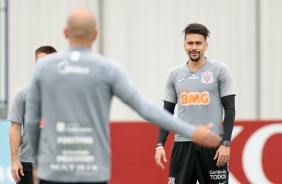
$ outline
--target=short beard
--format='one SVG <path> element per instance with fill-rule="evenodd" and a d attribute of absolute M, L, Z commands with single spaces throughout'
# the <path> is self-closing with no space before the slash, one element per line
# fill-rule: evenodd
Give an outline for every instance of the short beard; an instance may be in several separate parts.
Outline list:
<path fill-rule="evenodd" d="M 190 61 L 197 62 L 200 60 L 200 57 L 196 58 L 192 59 L 194 58 L 189 58 L 192 60 Z"/>
<path fill-rule="evenodd" d="M 190 55 L 190 60 L 194 62 L 195 62 L 199 61 L 201 57 L 199 52 L 199 57 L 195 58 L 192 58 Z"/>

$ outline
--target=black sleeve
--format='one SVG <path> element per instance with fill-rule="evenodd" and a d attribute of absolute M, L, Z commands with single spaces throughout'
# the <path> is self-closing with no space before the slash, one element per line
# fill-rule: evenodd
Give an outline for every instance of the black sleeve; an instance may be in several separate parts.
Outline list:
<path fill-rule="evenodd" d="M 164 146 L 166 141 L 169 134 L 169 131 L 165 130 L 160 128 L 159 131 L 158 137 L 158 141 L 157 144 L 162 143 L 163 147 Z M 170 102 L 164 101 L 164 106 L 163 108 L 173 115 L 174 113 L 175 106 L 176 104 Z"/>
<path fill-rule="evenodd" d="M 225 113 L 224 117 L 224 121 L 223 130 L 224 128 L 223 139 L 221 140 L 226 141 L 230 141 L 231 139 L 233 129 L 234 125 L 235 113 L 235 95 L 230 95 L 228 96 L 222 97 L 221 100 Z"/>

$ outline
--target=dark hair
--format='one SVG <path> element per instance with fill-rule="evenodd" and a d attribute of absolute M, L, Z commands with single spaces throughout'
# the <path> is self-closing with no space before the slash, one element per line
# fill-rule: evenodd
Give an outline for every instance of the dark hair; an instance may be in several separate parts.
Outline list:
<path fill-rule="evenodd" d="M 186 35 L 191 34 L 199 34 L 204 36 L 205 40 L 206 40 L 210 33 L 208 29 L 203 25 L 198 23 L 192 23 L 188 25 L 183 31 L 185 35 L 184 36 L 184 40 L 186 37 Z"/>
<path fill-rule="evenodd" d="M 36 59 L 38 55 L 38 54 L 43 53 L 50 54 L 58 51 L 54 48 L 54 47 L 46 45 L 47 46 L 42 46 L 37 49 L 36 48 L 35 54 Z"/>

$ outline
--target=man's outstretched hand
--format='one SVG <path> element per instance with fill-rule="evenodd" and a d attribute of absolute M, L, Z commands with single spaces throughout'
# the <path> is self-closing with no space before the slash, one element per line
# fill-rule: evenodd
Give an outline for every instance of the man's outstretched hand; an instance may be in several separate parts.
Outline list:
<path fill-rule="evenodd" d="M 220 145 L 220 140 L 219 136 L 211 132 L 213 125 L 211 122 L 210 124 L 202 126 L 197 126 L 196 125 L 194 134 L 192 138 L 193 142 L 194 142 L 201 145 L 205 147 L 216 147 Z"/>

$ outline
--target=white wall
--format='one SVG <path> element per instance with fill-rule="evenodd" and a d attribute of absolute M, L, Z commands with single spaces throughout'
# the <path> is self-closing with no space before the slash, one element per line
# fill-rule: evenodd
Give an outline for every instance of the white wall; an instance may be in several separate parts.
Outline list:
<path fill-rule="evenodd" d="M 261 1 L 261 22 L 260 26 L 261 32 L 260 39 L 261 37 L 261 42 L 260 46 L 262 51 L 258 54 L 261 59 L 260 77 L 261 81 L 260 89 L 261 93 L 260 99 L 261 103 L 260 109 L 262 117 L 267 119 L 280 118 L 281 120 L 282 114 L 282 94 L 281 69 L 282 65 L 281 56 L 281 45 L 282 39 L 281 35 L 282 31 L 282 14 L 281 9 L 282 5 L 282 1 L 278 0 L 269 0 L 267 1 Z"/>
<path fill-rule="evenodd" d="M 198 1 L 150 0 L 131 1 L 123 0 L 115 1 L 109 0 L 105 1 L 104 29 L 106 37 L 105 42 L 105 55 L 115 58 L 125 66 L 133 77 L 142 91 L 157 104 L 162 105 L 161 101 L 164 90 L 164 84 L 167 73 L 171 67 L 187 61 L 187 57 L 183 49 L 183 36 L 182 31 L 186 25 L 192 22 L 199 22 L 205 24 L 211 32 L 209 43 L 209 48 L 206 55 L 212 59 L 219 60 L 229 65 L 233 74 L 237 92 L 236 102 L 237 110 L 237 118 L 242 119 L 252 119 L 256 118 L 256 81 L 255 55 L 256 41 L 254 15 L 255 17 L 254 1 L 227 1 L 223 0 L 209 1 L 202 0 Z M 125 110 L 114 113 L 114 117 L 128 117 L 128 112 Z"/>
<path fill-rule="evenodd" d="M 0 0 L 0 119 L 3 113 L 4 115 L 5 113 L 6 112 L 2 112 L 2 108 L 4 108 L 4 102 L 3 102 L 5 99 L 5 79 L 6 81 L 5 74 L 5 70 L 6 72 L 5 65 L 5 25 L 4 27 L 5 19 L 5 13 L 4 8 L 5 6 L 4 1 Z"/>
<path fill-rule="evenodd" d="M 98 17 L 98 23 L 101 28 L 100 39 L 93 50 L 102 52 L 108 57 L 115 59 L 125 67 L 140 89 L 147 97 L 155 102 L 158 106 L 162 107 L 162 99 L 167 72 L 172 67 L 187 61 L 187 57 L 183 49 L 183 36 L 182 31 L 187 24 L 194 22 L 204 23 L 210 31 L 209 46 L 206 56 L 212 59 L 221 61 L 229 65 L 232 72 L 237 92 L 236 103 L 237 119 L 282 119 L 282 108 L 280 94 L 282 87 L 279 77 L 279 70 L 282 64 L 279 60 L 279 44 L 281 40 L 280 34 L 282 26 L 280 9 L 282 1 L 276 0 L 261 1 L 261 21 L 257 25 L 256 6 L 256 0 L 235 0 L 231 1 L 221 0 L 195 0 L 105 0 L 101 1 L 95 0 L 31 0 L 27 1 L 10 0 L 10 38 L 10 50 L 9 54 L 10 60 L 10 104 L 17 88 L 29 82 L 33 68 L 34 50 L 41 45 L 50 44 L 60 50 L 67 49 L 67 43 L 62 34 L 67 14 L 72 10 L 79 7 L 86 7 L 94 12 Z M 116 99 L 114 99 L 111 120 L 137 120 L 141 118 Z M 261 29 L 258 35 L 257 26 Z M 258 48 L 262 48 L 258 54 Z M 256 80 L 260 80 L 258 86 Z"/>
<path fill-rule="evenodd" d="M 23 1 L 9 0 L 9 68 L 10 66 L 9 74 L 10 84 L 9 91 L 9 104 L 11 105 L 16 89 L 21 86 L 29 83 L 34 67 L 35 55 L 34 53 L 37 48 L 43 45 L 52 45 L 59 51 L 64 50 L 68 47 L 68 43 L 63 34 L 63 29 L 65 28 L 67 15 L 76 8 L 87 8 L 89 9 L 98 16 L 99 13 L 98 8 L 98 0 L 33 0 Z M 99 40 L 93 50 L 98 50 Z"/>

